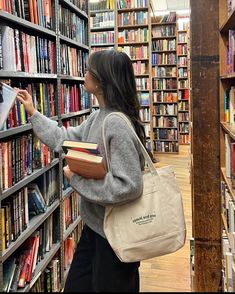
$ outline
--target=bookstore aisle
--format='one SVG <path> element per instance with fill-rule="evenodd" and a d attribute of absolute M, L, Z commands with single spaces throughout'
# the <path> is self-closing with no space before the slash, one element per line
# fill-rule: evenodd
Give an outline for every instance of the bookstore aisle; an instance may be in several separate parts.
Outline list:
<path fill-rule="evenodd" d="M 191 198 L 190 171 L 190 145 L 180 145 L 179 154 L 160 154 L 156 157 L 160 161 L 156 163 L 157 168 L 168 164 L 173 166 L 177 178 L 182 192 L 186 224 L 187 230 L 186 243 L 184 247 L 176 252 L 175 253 L 141 262 L 140 273 L 140 292 L 191 292 L 190 263 L 190 239 L 192 236 L 192 221 Z"/>

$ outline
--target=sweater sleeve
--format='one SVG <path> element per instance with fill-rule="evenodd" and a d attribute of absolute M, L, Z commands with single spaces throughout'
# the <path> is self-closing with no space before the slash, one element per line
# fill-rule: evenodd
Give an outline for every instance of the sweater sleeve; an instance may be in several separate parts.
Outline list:
<path fill-rule="evenodd" d="M 79 193 L 81 197 L 84 197 L 87 201 L 94 202 L 103 206 L 110 204 L 121 204 L 137 198 L 142 195 L 143 187 L 143 180 L 138 149 L 139 147 L 137 139 L 133 136 L 123 120 L 118 117 L 110 117 L 107 121 L 106 135 L 108 152 L 110 154 L 111 164 L 111 171 L 107 172 L 105 178 L 101 180 L 87 179 L 81 177 L 77 175 L 74 175 L 71 180 L 70 185 Z"/>
<path fill-rule="evenodd" d="M 64 140 L 78 140 L 78 141 L 82 140 L 83 131 L 85 126 L 86 126 L 87 121 L 83 121 L 79 126 L 75 127 L 70 127 L 66 129 L 65 127 L 58 127 L 58 123 L 46 117 L 37 111 L 36 111 L 34 115 L 30 117 L 31 124 L 32 122 L 33 129 L 35 133 L 39 138 L 42 142 L 54 150 L 58 152 L 62 151 L 61 145 L 62 146 Z"/>

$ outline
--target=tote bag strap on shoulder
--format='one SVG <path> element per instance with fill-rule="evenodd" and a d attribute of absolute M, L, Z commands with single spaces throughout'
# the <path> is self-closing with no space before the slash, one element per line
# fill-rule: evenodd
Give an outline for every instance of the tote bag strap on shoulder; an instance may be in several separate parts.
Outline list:
<path fill-rule="evenodd" d="M 106 156 L 107 164 L 108 171 L 111 171 L 111 168 L 110 157 L 108 156 L 107 147 L 105 136 L 105 123 L 110 116 L 115 115 L 120 117 L 125 121 L 132 133 L 138 141 L 141 148 L 142 153 L 152 174 L 158 174 L 146 149 L 137 135 L 130 121 L 127 117 L 126 115 L 125 115 L 121 112 L 112 112 L 106 116 L 103 122 L 102 129 L 102 134 L 105 151 Z"/>

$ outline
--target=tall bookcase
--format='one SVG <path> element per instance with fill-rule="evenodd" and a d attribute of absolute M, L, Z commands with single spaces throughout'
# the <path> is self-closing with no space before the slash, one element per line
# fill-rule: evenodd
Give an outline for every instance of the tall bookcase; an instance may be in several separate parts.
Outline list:
<path fill-rule="evenodd" d="M 177 24 L 178 28 L 177 29 L 177 41 L 178 75 L 178 112 L 179 134 L 179 144 L 185 145 L 186 144 L 190 144 L 191 139 L 190 138 L 190 29 L 189 16 L 182 16 L 178 17 Z"/>
<path fill-rule="evenodd" d="M 234 292 L 235 286 L 233 277 L 235 272 L 234 256 L 235 250 L 235 229 L 234 225 L 235 213 L 235 189 L 234 175 L 235 167 L 235 138 L 234 105 L 235 74 L 234 59 L 234 45 L 235 29 L 234 25 L 235 21 L 235 7 L 229 6 L 229 1 L 224 0 L 220 0 L 220 39 L 219 43 L 220 47 L 220 112 L 221 130 L 220 134 L 221 140 L 220 144 L 221 152 L 221 199 L 222 233 L 222 286 L 224 291 L 229 292 Z"/>
<path fill-rule="evenodd" d="M 131 58 L 134 70 L 139 98 L 141 107 L 140 112 L 141 119 L 144 123 L 145 131 L 147 139 L 147 148 L 151 150 L 153 149 L 152 142 L 152 121 L 151 117 L 152 112 L 151 91 L 151 23 L 149 23 L 151 11 L 151 2 L 148 0 L 143 0 L 139 1 L 117 1 L 117 26 L 116 41 L 118 50 L 126 52 Z"/>
<path fill-rule="evenodd" d="M 102 0 L 95 2 L 89 2 L 90 11 L 89 16 L 90 14 L 90 41 L 91 53 L 96 51 L 116 48 L 116 0 Z M 92 94 L 91 97 L 92 105 L 92 109 L 95 110 L 99 107 L 97 98 Z"/>
<path fill-rule="evenodd" d="M 175 12 L 171 12 L 164 16 L 155 16 L 151 18 L 152 32 L 152 89 L 153 115 L 152 119 L 153 131 L 153 139 L 154 149 L 157 153 L 166 152 L 178 152 L 178 87 L 178 81 L 177 44 L 177 17 Z"/>
<path fill-rule="evenodd" d="M 32 276 L 16 291 L 46 291 L 62 291 L 71 260 L 75 244 L 79 238 L 82 224 L 81 219 L 76 208 L 78 196 L 68 184 L 63 176 L 63 169 L 64 161 L 62 155 L 52 152 L 36 138 L 32 131 L 32 127 L 23 107 L 17 102 L 11 111 L 5 129 L 0 131 L 0 199 L 1 203 L 0 266 L 0 289 L 6 288 L 6 275 L 13 264 L 18 263 L 24 266 L 24 258 L 30 265 L 30 249 L 34 248 L 32 244 L 38 247 L 37 256 L 34 260 Z M 0 1 L 0 24 L 1 28 L 0 41 L 0 79 L 10 83 L 11 85 L 26 88 L 31 92 L 36 107 L 40 112 L 54 120 L 61 126 L 78 125 L 91 111 L 89 97 L 84 90 L 85 63 L 89 52 L 88 29 L 89 23 L 87 2 L 76 0 L 26 1 Z M 31 191 L 32 183 L 37 184 L 45 202 L 45 212 L 36 211 L 34 216 L 29 215 L 31 193 L 37 193 Z M 18 285 L 18 280 L 11 275 L 13 279 L 12 285 Z M 15 275 L 17 271 L 21 272 L 20 266 L 15 266 Z"/>

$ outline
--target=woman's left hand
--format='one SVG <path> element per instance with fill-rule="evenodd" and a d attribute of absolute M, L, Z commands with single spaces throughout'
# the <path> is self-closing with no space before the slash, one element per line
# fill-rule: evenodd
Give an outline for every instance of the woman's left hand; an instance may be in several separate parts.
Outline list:
<path fill-rule="evenodd" d="M 63 167 L 64 174 L 69 181 L 71 181 L 72 178 L 74 174 L 70 169 L 68 165 L 64 166 L 66 167 Z"/>

